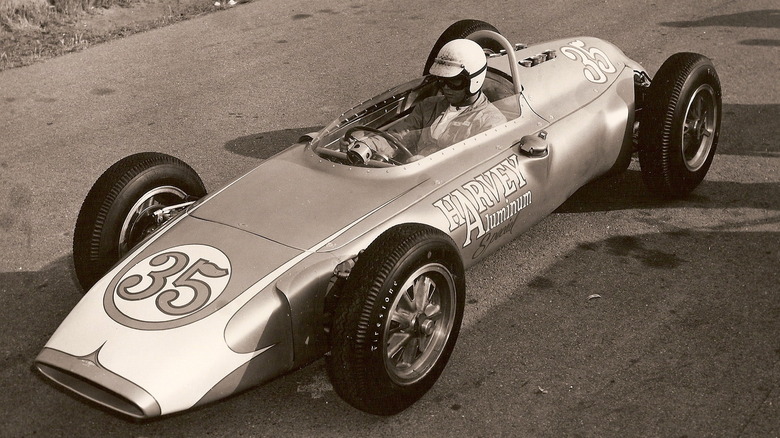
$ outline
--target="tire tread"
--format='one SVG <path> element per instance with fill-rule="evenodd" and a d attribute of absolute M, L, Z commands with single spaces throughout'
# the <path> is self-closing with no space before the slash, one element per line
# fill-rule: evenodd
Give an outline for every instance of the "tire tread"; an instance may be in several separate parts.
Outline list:
<path fill-rule="evenodd" d="M 698 80 L 711 82 L 720 100 L 720 82 L 710 60 L 702 55 L 690 52 L 681 52 L 670 56 L 654 77 L 648 93 L 648 98 L 640 120 L 639 137 L 639 157 L 643 180 L 652 193 L 661 197 L 676 198 L 686 195 L 700 183 L 709 166 L 709 162 L 702 171 L 694 174 L 681 176 L 675 169 L 677 154 L 681 153 L 675 146 L 674 133 L 681 102 L 686 86 L 697 69 L 708 68 L 707 72 Z M 717 143 L 718 130 L 710 153 L 714 154 Z"/>
<path fill-rule="evenodd" d="M 170 155 L 154 152 L 142 152 L 125 157 L 104 171 L 91 188 L 81 206 L 74 229 L 73 246 L 73 257 L 75 273 L 80 284 L 85 291 L 93 285 L 115 261 L 111 256 L 105 254 L 104 235 L 107 219 L 114 204 L 122 192 L 138 175 L 155 166 L 170 165 L 181 169 L 193 176 L 197 182 L 199 193 L 193 193 L 194 196 L 203 196 L 206 192 L 202 182 L 195 171 L 183 161 Z"/>
<path fill-rule="evenodd" d="M 382 235 L 360 255 L 345 288 L 345 294 L 337 304 L 331 333 L 334 341 L 330 354 L 326 357 L 328 373 L 335 390 L 348 403 L 364 411 L 379 415 L 392 415 L 408 407 L 409 401 L 401 398 L 388 400 L 383 391 L 393 391 L 392 387 L 377 388 L 376 379 L 372 378 L 372 354 L 370 350 L 370 327 L 374 306 L 394 268 L 410 250 L 421 242 L 437 239 L 450 244 L 449 237 L 426 226 L 415 224 L 393 228 Z M 454 273 L 462 283 L 463 269 L 458 259 Z M 427 387 L 422 387 L 417 398 L 426 392 Z M 456 327 L 454 337 L 458 336 Z M 344 338 L 347 342 L 338 342 Z M 373 392 L 366 388 L 374 388 Z"/>

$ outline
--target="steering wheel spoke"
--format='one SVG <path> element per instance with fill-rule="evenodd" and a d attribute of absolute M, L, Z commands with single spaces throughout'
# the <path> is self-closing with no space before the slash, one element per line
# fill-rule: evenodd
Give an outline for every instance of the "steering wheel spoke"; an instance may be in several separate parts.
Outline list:
<path fill-rule="evenodd" d="M 394 155 L 390 157 L 365 145 L 371 152 L 371 156 L 367 158 L 360 154 L 348 154 L 351 164 L 361 164 L 369 166 L 372 159 L 377 159 L 382 162 L 398 165 L 404 164 L 404 160 L 410 159 L 413 155 L 406 146 L 395 137 L 388 133 L 375 128 L 360 125 L 350 128 L 346 131 L 343 139 L 346 144 L 351 145 L 360 141 L 353 135 L 359 131 L 364 131 L 382 137 L 395 151 Z"/>

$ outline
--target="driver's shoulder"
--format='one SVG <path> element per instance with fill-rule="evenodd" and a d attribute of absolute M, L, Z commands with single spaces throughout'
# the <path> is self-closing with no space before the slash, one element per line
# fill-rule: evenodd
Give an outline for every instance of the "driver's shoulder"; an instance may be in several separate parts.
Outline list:
<path fill-rule="evenodd" d="M 450 106 L 446 98 L 447 97 L 437 95 L 425 98 L 416 105 L 413 111 L 418 119 L 422 122 L 423 126 L 427 126 L 431 123 Z"/>
<path fill-rule="evenodd" d="M 449 106 L 449 103 L 444 95 L 435 95 L 426 98 L 422 100 L 418 105 L 422 108 L 432 108 L 430 107 L 438 108 L 440 107 L 445 108 Z"/>
<path fill-rule="evenodd" d="M 486 98 L 483 94 L 475 104 L 473 108 L 476 114 L 478 114 L 487 122 L 492 125 L 501 124 L 508 120 L 501 110 Z"/>

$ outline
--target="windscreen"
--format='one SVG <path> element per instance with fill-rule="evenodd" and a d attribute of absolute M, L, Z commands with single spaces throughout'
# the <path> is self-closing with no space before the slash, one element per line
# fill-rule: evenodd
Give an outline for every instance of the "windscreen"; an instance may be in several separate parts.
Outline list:
<path fill-rule="evenodd" d="M 343 164 L 382 167 L 401 164 L 421 158 L 491 128 L 497 127 L 520 115 L 518 96 L 513 93 L 511 81 L 496 72 L 487 76 L 478 100 L 468 107 L 460 108 L 452 106 L 443 95 L 435 79 L 429 76 L 416 79 L 389 90 L 345 112 L 321 131 L 311 144 L 313 150 L 321 156 Z"/>

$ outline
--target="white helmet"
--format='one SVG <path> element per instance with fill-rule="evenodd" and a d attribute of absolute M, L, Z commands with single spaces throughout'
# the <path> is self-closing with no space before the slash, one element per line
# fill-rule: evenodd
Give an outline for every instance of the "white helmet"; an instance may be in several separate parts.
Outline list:
<path fill-rule="evenodd" d="M 469 90 L 470 94 L 475 94 L 481 89 L 486 75 L 487 63 L 485 52 L 479 44 L 471 40 L 465 39 L 456 39 L 447 43 L 441 48 L 430 69 L 430 74 L 437 76 L 446 78 L 464 75 L 470 79 L 470 83 Z"/>

